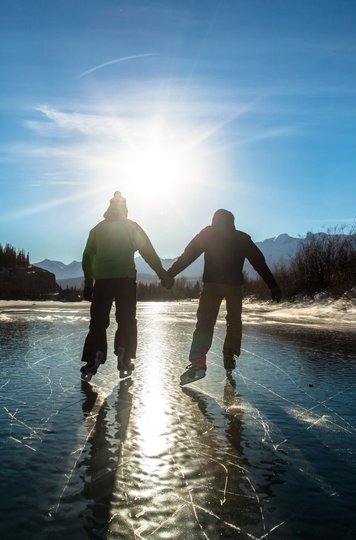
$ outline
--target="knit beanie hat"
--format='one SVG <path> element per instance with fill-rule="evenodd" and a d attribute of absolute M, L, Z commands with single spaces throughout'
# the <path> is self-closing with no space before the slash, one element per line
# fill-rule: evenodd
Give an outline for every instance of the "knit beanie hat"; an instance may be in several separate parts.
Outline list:
<path fill-rule="evenodd" d="M 104 218 L 108 219 L 127 218 L 128 212 L 126 203 L 126 199 L 121 195 L 121 192 L 117 191 L 114 194 L 113 198 L 110 199 L 110 203 L 108 208 L 104 214 Z"/>

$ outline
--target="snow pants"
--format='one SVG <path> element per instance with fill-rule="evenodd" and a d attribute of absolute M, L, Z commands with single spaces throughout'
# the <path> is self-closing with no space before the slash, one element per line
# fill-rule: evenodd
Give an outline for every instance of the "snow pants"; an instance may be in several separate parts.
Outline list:
<path fill-rule="evenodd" d="M 115 313 L 117 325 L 114 341 L 114 352 L 117 353 L 118 347 L 124 347 L 128 358 L 136 358 L 137 338 L 136 303 L 136 280 L 133 278 L 116 278 L 112 279 L 99 279 L 95 281 L 90 312 L 91 320 L 90 318 L 89 332 L 86 338 L 83 350 L 82 359 L 83 362 L 90 362 L 94 360 L 97 351 L 103 351 L 105 362 L 107 354 L 107 340 L 106 331 L 110 323 L 110 313 L 113 302 L 115 302 Z"/>
<path fill-rule="evenodd" d="M 223 348 L 223 352 L 232 351 L 234 355 L 239 356 L 240 352 L 242 333 L 242 322 L 241 318 L 243 289 L 242 285 L 233 285 L 210 283 L 204 283 L 199 302 L 197 313 L 197 321 L 192 341 L 189 357 L 190 361 L 197 367 L 206 367 L 206 356 L 212 344 L 214 329 L 222 300 L 225 299 L 226 303 L 226 333 Z"/>

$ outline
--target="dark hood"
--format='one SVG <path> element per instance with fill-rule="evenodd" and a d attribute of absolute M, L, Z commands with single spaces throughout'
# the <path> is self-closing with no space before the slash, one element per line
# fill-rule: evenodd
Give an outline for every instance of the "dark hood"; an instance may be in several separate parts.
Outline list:
<path fill-rule="evenodd" d="M 230 211 L 223 209 L 218 209 L 214 214 L 212 220 L 212 227 L 215 228 L 226 230 L 234 230 L 235 228 L 234 220 L 234 216 Z"/>

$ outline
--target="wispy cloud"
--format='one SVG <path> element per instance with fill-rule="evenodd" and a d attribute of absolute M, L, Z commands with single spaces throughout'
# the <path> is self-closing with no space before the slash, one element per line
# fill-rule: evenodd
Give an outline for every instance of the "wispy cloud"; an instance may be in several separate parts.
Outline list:
<path fill-rule="evenodd" d="M 69 203 L 87 198 L 93 197 L 93 195 L 106 191 L 106 187 L 101 186 L 94 189 L 86 190 L 83 192 L 78 193 L 68 196 L 49 200 L 37 205 L 33 205 L 26 207 L 18 208 L 15 210 L 10 210 L 6 212 L 1 213 L 0 217 L 0 221 L 3 222 L 10 221 L 27 217 L 31 215 L 35 215 L 47 210 L 61 206 L 66 205 Z"/>
<path fill-rule="evenodd" d="M 320 39 L 317 41 L 305 41 L 305 43 L 300 45 L 307 50 L 314 51 L 323 54 L 327 56 L 334 55 L 354 55 L 356 51 L 356 45 L 354 40 L 340 39 L 342 38 L 334 39 L 324 40 Z"/>
<path fill-rule="evenodd" d="M 109 66 L 116 64 L 133 60 L 139 59 L 156 56 L 159 54 L 155 53 L 144 53 L 142 54 L 133 55 L 122 57 L 120 57 L 106 62 L 89 69 L 83 72 L 77 76 L 77 79 L 80 79 L 92 73 L 102 69 Z"/>
<path fill-rule="evenodd" d="M 264 140 L 279 138 L 283 138 L 287 136 L 294 136 L 302 133 L 302 128 L 301 124 L 296 125 L 292 125 L 280 126 L 267 129 L 262 129 L 257 131 L 249 136 L 240 139 L 240 141 L 236 144 L 247 144 L 259 141 Z"/>
<path fill-rule="evenodd" d="M 157 135 L 178 155 L 185 159 L 190 154 L 194 159 L 200 150 L 208 149 L 208 154 L 212 152 L 212 140 L 215 148 L 225 151 L 234 146 L 252 144 L 261 140 L 295 135 L 302 130 L 300 125 L 276 125 L 277 121 L 273 116 L 272 122 L 265 123 L 264 128 L 260 127 L 260 117 L 266 112 L 263 108 L 263 98 L 246 101 L 229 100 L 217 107 L 211 106 L 214 102 L 213 96 L 207 96 L 206 102 L 199 100 L 197 95 L 187 103 L 180 103 L 174 100 L 159 115 L 159 111 L 146 110 L 146 115 L 135 113 L 134 103 L 130 103 L 126 116 L 115 110 L 111 113 L 104 105 L 102 113 L 98 103 L 92 108 L 68 111 L 45 105 L 35 108 L 40 118 L 27 121 L 25 126 L 43 139 L 7 148 L 7 154 L 20 155 L 34 162 L 41 159 L 41 169 L 46 158 L 50 175 L 53 171 L 60 176 L 44 178 L 43 175 L 32 184 L 45 183 L 49 185 L 69 185 L 100 178 L 103 174 L 109 179 L 117 176 L 128 152 L 134 155 L 137 150 L 150 143 Z M 180 119 L 185 108 L 185 125 Z M 253 120 L 258 112 L 258 122 Z"/>
<path fill-rule="evenodd" d="M 187 174 L 183 177 L 198 185 L 202 177 L 206 186 L 213 168 L 208 163 L 215 150 L 224 152 L 237 145 L 248 145 L 260 140 L 295 135 L 300 127 L 281 123 L 282 119 L 268 113 L 268 102 L 261 96 L 241 101 L 232 94 L 223 102 L 216 97 L 214 87 L 203 97 L 198 91 L 189 93 L 188 100 L 180 102 L 177 95 L 172 92 L 162 108 L 152 108 L 152 100 L 140 94 L 131 97 L 125 108 L 120 99 L 113 102 L 112 107 L 94 100 L 87 105 L 83 103 L 78 107 L 73 104 L 65 109 L 46 105 L 36 107 L 37 118 L 26 121 L 25 126 L 35 134 L 31 142 L 0 148 L 0 152 L 14 160 L 21 156 L 25 168 L 28 163 L 32 172 L 27 184 L 34 189 L 43 186 L 63 186 L 63 193 L 72 186 L 86 186 L 85 193 L 92 193 L 91 187 L 102 185 L 107 189 L 116 184 L 118 179 L 127 190 L 131 183 L 126 179 L 128 164 L 140 158 L 152 143 L 161 143 L 167 154 L 187 166 Z M 2 219 L 14 219 L 18 216 L 25 216 L 41 212 L 81 197 L 73 194 L 70 198 L 51 200 L 35 207 L 19 209 L 4 215 Z M 265 117 L 261 128 L 261 116 Z"/>
<path fill-rule="evenodd" d="M 35 109 L 43 117 L 38 120 L 34 120 L 26 121 L 25 124 L 28 128 L 40 135 L 46 136 L 51 135 L 55 135 L 59 137 L 68 135 L 75 132 L 90 136 L 100 133 L 107 133 L 113 130 L 117 130 L 120 123 L 120 118 L 106 115 L 71 112 L 63 112 L 43 104 Z"/>

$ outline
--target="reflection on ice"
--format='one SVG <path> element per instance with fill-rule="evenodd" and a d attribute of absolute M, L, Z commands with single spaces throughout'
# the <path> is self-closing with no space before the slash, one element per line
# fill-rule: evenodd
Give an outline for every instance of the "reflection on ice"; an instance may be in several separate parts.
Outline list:
<path fill-rule="evenodd" d="M 18 538 L 26 531 L 35 539 L 60 538 L 77 539 L 96 538 L 210 539 L 226 538 L 289 540 L 352 538 L 356 531 L 353 523 L 355 436 L 355 412 L 352 400 L 356 383 L 355 338 L 352 334 L 295 325 L 261 324 L 269 308 L 254 314 L 249 306 L 244 329 L 243 350 L 233 377 L 226 380 L 221 355 L 225 321 L 221 312 L 209 358 L 206 378 L 183 388 L 179 386 L 179 375 L 186 364 L 195 318 L 195 302 L 141 304 L 138 309 L 139 347 L 132 379 L 119 382 L 114 355 L 110 355 L 90 384 L 79 382 L 80 355 L 88 323 L 88 304 L 0 308 L 2 361 L 0 374 L 2 478 L 8 487 L 2 497 L 3 518 L 0 525 L 2 537 Z M 109 341 L 113 339 L 114 321 L 109 330 Z"/>
<path fill-rule="evenodd" d="M 316 414 L 312 414 L 308 411 L 304 411 L 296 410 L 291 408 L 286 410 L 287 414 L 293 417 L 297 420 L 303 422 L 308 425 L 307 429 L 310 429 L 316 426 L 325 430 L 331 430 L 335 432 L 341 431 L 345 431 L 351 434 L 355 432 L 355 428 L 349 429 L 346 427 L 339 424 L 332 420 L 332 416 L 326 414 L 320 415 Z"/>
<path fill-rule="evenodd" d="M 169 418 L 166 412 L 165 407 L 166 403 L 160 392 L 161 389 L 158 387 L 149 391 L 143 393 L 144 407 L 142 411 L 138 411 L 136 419 L 139 436 L 138 444 L 140 445 L 142 458 L 145 456 L 150 457 L 159 456 L 168 449 L 169 444 L 166 438 L 167 430 L 167 425 L 169 422 Z M 150 460 L 146 460 L 147 468 L 151 468 Z"/>
<path fill-rule="evenodd" d="M 146 315 L 151 323 L 145 325 L 142 331 L 141 341 L 145 341 L 145 350 L 140 367 L 144 383 L 140 390 L 140 405 L 136 417 L 136 427 L 138 434 L 138 443 L 141 455 L 145 465 L 144 470 L 150 470 L 154 465 L 154 460 L 144 458 L 159 456 L 168 450 L 169 444 L 167 438 L 168 426 L 170 422 L 169 405 L 167 398 L 167 373 L 166 366 L 162 359 L 165 353 L 166 330 L 164 320 L 161 319 L 160 314 L 163 306 L 159 303 L 151 303 L 146 306 Z"/>

